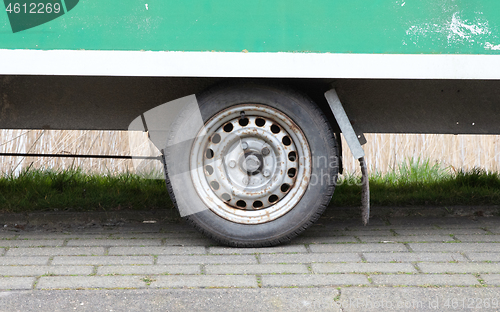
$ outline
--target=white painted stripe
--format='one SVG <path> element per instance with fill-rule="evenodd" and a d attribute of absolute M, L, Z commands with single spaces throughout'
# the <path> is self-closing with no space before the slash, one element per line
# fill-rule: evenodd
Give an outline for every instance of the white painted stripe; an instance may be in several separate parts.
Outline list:
<path fill-rule="evenodd" d="M 263 77 L 286 78 L 371 78 L 394 79 L 500 79 L 500 55 L 467 55 L 445 54 L 428 55 L 420 54 L 346 54 L 324 53 L 265 53 L 221 52 L 173 52 L 127 51 L 53 50 L 48 51 L 34 50 L 16 50 L 0 49 L 0 74 L 27 75 L 139 76 L 206 77 Z"/>

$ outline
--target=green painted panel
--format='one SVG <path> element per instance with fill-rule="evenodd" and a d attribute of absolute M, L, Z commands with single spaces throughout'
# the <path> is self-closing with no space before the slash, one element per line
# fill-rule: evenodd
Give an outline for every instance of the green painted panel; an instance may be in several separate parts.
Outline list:
<path fill-rule="evenodd" d="M 38 0 L 38 3 L 34 3 L 29 0 L 4 0 L 5 10 L 8 15 L 10 24 L 13 32 L 19 32 L 48 22 L 63 15 L 65 13 L 62 5 L 61 0 Z"/>
<path fill-rule="evenodd" d="M 500 54 L 500 0 L 362 0 L 301 0 L 244 0 L 186 0 L 182 1 L 162 0 L 82 0 L 78 2 L 66 0 L 66 4 L 74 8 L 58 18 L 39 26 L 18 32 L 13 34 L 6 11 L 0 13 L 0 49 L 51 49 L 196 51 L 302 52 L 363 53 L 423 53 Z"/>

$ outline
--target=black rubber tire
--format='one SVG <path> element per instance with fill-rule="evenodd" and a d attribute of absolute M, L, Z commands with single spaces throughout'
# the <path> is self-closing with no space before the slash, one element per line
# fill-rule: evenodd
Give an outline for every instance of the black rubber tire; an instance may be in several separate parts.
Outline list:
<path fill-rule="evenodd" d="M 251 103 L 267 105 L 279 110 L 288 116 L 299 126 L 306 137 L 313 157 L 312 175 L 321 179 L 322 183 L 311 183 L 297 205 L 286 214 L 275 220 L 265 223 L 252 225 L 235 223 L 224 219 L 208 209 L 186 216 L 186 221 L 207 236 L 222 244 L 237 247 L 257 247 L 277 245 L 289 241 L 303 231 L 317 220 L 328 205 L 333 194 L 339 166 L 333 165 L 331 161 L 313 162 L 320 156 L 329 160 L 338 159 L 338 152 L 334 135 L 326 118 L 316 104 L 305 95 L 283 86 L 265 85 L 254 82 L 227 84 L 214 87 L 198 95 L 197 99 L 204 123 L 222 110 L 234 105 Z M 167 171 L 176 170 L 188 170 L 191 144 L 176 144 L 166 150 L 167 165 Z M 177 206 L 177 201 L 181 200 L 192 207 L 200 207 L 205 206 L 195 189 L 190 178 L 185 178 L 182 182 L 183 192 L 174 193 L 167 174 L 167 187 L 172 200 Z M 191 132 L 197 133 L 199 129 L 195 129 L 188 123 L 183 121 L 185 116 L 181 113 L 169 136 L 169 142 L 179 142 L 179 137 Z"/>

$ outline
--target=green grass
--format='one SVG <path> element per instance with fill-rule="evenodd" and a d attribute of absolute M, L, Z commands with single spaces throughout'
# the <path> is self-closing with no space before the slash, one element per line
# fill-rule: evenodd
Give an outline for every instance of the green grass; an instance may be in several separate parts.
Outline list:
<path fill-rule="evenodd" d="M 149 179 L 132 174 L 108 175 L 86 174 L 79 170 L 54 171 L 48 170 L 26 170 L 17 177 L 10 175 L 0 177 L 0 212 L 61 211 L 98 211 L 166 209 L 173 208 L 163 180 Z M 432 205 L 442 206 L 461 205 L 500 205 L 500 175 L 478 169 L 467 172 L 459 171 L 455 172 L 437 165 L 431 165 L 428 161 L 414 160 L 410 159 L 388 174 L 370 174 L 371 206 L 409 206 Z M 361 205 L 361 187 L 357 185 L 359 177 L 347 176 L 341 179 L 330 204 L 341 207 Z"/>
<path fill-rule="evenodd" d="M 18 212 L 63 210 L 80 211 L 133 210 L 158 209 L 172 208 L 172 204 L 170 200 L 163 180 L 145 179 L 133 174 L 109 175 L 86 174 L 79 170 L 54 171 L 31 170 L 22 172 L 18 177 L 11 175 L 0 177 L 0 212 Z"/>
<path fill-rule="evenodd" d="M 378 206 L 398 206 L 431 205 L 445 206 L 452 205 L 500 205 L 500 175 L 496 172 L 489 172 L 479 169 L 474 169 L 468 172 L 460 171 L 454 171 L 449 168 L 444 168 L 436 164 L 432 165 L 427 161 L 411 159 L 404 163 L 400 164 L 398 169 L 386 174 L 371 173 L 369 180 L 370 184 L 371 205 Z M 361 206 L 361 187 L 358 186 L 360 178 L 355 176 L 348 176 L 339 182 L 331 203 L 336 206 Z"/>

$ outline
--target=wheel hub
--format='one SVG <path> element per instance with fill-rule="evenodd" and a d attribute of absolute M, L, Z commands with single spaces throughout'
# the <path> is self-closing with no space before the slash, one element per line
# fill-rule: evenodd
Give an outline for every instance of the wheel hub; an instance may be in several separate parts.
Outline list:
<path fill-rule="evenodd" d="M 249 154 L 251 155 L 245 156 L 244 162 L 243 160 L 241 168 L 246 171 L 250 174 L 257 173 L 261 167 L 261 162 L 257 156 L 253 154 Z"/>
<path fill-rule="evenodd" d="M 286 213 L 300 198 L 305 191 L 310 175 L 310 152 L 304 136 L 292 121 L 279 111 L 262 105 L 240 105 L 219 113 L 208 122 L 205 129 L 206 136 L 198 137 L 194 144 L 191 155 L 192 177 L 194 183 L 201 186 L 196 191 L 203 193 L 201 197 L 214 212 L 229 220 L 241 223 L 260 223 L 269 221 Z M 245 118 L 241 117 L 243 111 Z"/>

